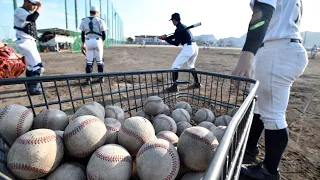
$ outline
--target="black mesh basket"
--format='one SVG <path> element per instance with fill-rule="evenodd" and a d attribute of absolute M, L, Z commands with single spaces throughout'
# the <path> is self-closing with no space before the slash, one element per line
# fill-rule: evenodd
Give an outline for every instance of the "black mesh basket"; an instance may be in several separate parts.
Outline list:
<path fill-rule="evenodd" d="M 239 107 L 239 109 L 228 126 L 208 169 L 205 174 L 203 180 L 234 179 L 238 179 L 243 156 L 253 116 L 253 108 L 255 104 L 255 93 L 259 82 L 255 80 L 214 73 L 200 71 L 180 70 L 153 70 L 151 71 L 135 71 L 111 73 L 99 73 L 75 75 L 46 76 L 30 78 L 0 79 L 0 101 L 5 104 L 8 101 L 17 103 L 27 107 L 32 111 L 35 117 L 42 109 L 59 109 L 67 113 L 70 117 L 84 104 L 88 102 L 95 101 L 100 103 L 104 106 L 114 105 L 122 108 L 126 112 L 126 118 L 136 115 L 134 114 L 143 108 L 143 104 L 147 97 L 152 96 L 159 96 L 171 109 L 177 101 L 186 101 L 192 106 L 193 114 L 200 108 L 207 108 L 213 111 L 216 116 L 228 114 L 235 107 Z M 6 168 L 6 155 L 11 145 L 0 132 L 0 178 L 5 179 L 17 179 Z M 40 82 L 43 91 L 41 95 L 31 96 L 26 89 L 26 84 L 33 82 Z M 178 71 L 180 79 L 178 82 L 179 91 L 174 93 L 165 90 L 172 85 L 171 74 L 174 71 Z M 203 87 L 197 89 L 191 88 L 193 81 L 193 77 L 191 72 L 196 72 Z M 232 87 L 231 81 L 238 82 L 238 87 Z M 92 83 L 87 84 L 86 79 L 92 78 Z M 100 81 L 103 76 L 105 81 Z"/>

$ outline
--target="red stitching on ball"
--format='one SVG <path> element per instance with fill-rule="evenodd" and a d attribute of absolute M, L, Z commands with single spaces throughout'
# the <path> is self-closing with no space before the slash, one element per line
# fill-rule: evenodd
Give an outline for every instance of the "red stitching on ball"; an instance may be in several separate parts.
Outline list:
<path fill-rule="evenodd" d="M 130 155 L 108 155 L 100 151 L 96 151 L 95 155 L 102 160 L 110 162 L 127 162 L 131 163 L 132 161 L 132 159 Z"/>
<path fill-rule="evenodd" d="M 21 136 L 23 133 L 23 125 L 26 118 L 30 113 L 30 112 L 27 108 L 22 114 L 19 119 L 18 121 L 17 128 L 17 137 Z"/>
<path fill-rule="evenodd" d="M 97 116 L 97 114 L 92 111 L 85 106 L 82 106 L 82 107 L 84 110 L 85 111 L 89 114 L 87 115 L 89 115 Z"/>
<path fill-rule="evenodd" d="M 116 128 L 112 127 L 106 125 L 106 127 L 108 130 L 117 132 L 121 129 L 120 128 Z"/>
<path fill-rule="evenodd" d="M 94 178 L 91 174 L 91 172 L 90 174 L 87 170 L 87 176 L 88 180 L 94 180 Z"/>
<path fill-rule="evenodd" d="M 106 110 L 106 111 L 109 110 L 113 111 L 114 115 L 115 115 L 115 119 L 118 120 L 118 113 L 115 111 L 116 110 L 111 107 L 107 107 Z"/>
<path fill-rule="evenodd" d="M 174 140 L 170 137 L 163 133 L 159 133 L 158 136 L 161 137 L 165 138 L 167 140 L 172 141 Z"/>
<path fill-rule="evenodd" d="M 163 119 L 167 121 L 168 122 L 170 127 L 170 131 L 173 131 L 173 126 L 171 120 L 170 122 L 170 118 L 169 120 L 166 116 L 160 116 L 159 119 Z"/>
<path fill-rule="evenodd" d="M 8 163 L 7 167 L 12 170 L 28 171 L 33 172 L 42 173 L 46 174 L 51 170 L 48 168 L 46 168 L 38 166 L 31 165 L 19 163 Z"/>
<path fill-rule="evenodd" d="M 191 121 L 190 120 L 186 114 L 185 115 L 185 111 L 182 111 L 185 109 L 180 109 L 181 114 L 184 116 L 187 121 Z M 187 113 L 188 113 L 188 112 L 187 111 Z"/>
<path fill-rule="evenodd" d="M 10 105 L 6 105 L 3 110 L 0 114 L 0 123 L 2 119 L 7 113 L 8 113 L 12 106 Z"/>
<path fill-rule="evenodd" d="M 48 110 L 44 110 L 46 111 L 44 115 L 44 117 L 42 121 L 42 127 L 47 127 L 48 122 L 49 110 L 47 109 Z"/>
<path fill-rule="evenodd" d="M 21 137 L 17 139 L 17 143 L 22 144 L 32 145 L 41 144 L 47 143 L 53 141 L 57 139 L 58 138 L 55 134 L 53 135 L 47 136 L 36 138 L 23 138 Z M 58 140 L 57 142 L 59 142 Z"/>
<path fill-rule="evenodd" d="M 167 177 L 163 178 L 166 180 L 173 180 L 175 173 L 178 169 L 177 167 L 178 165 L 177 157 L 176 156 L 172 149 L 169 148 L 169 145 L 161 143 L 153 143 L 155 144 L 151 144 L 146 146 L 140 151 L 138 153 L 136 157 L 137 158 L 142 154 L 147 151 L 154 148 L 159 147 L 166 149 L 170 155 L 172 160 L 172 168 L 170 172 L 167 176 Z"/>
<path fill-rule="evenodd" d="M 193 139 L 205 144 L 206 146 L 207 144 L 210 148 L 212 152 L 215 152 L 217 147 L 211 143 L 206 139 L 202 138 L 199 136 L 195 134 L 190 133 L 189 131 L 184 131 L 186 132 L 185 134 Z"/>
<path fill-rule="evenodd" d="M 72 136 L 77 134 L 79 132 L 86 126 L 89 124 L 93 123 L 94 122 L 101 122 L 101 120 L 97 118 L 90 118 L 92 119 L 88 119 L 84 121 L 79 125 L 71 131 L 64 134 L 63 138 L 66 138 L 64 139 L 68 138 L 72 137 Z"/>
<path fill-rule="evenodd" d="M 147 138 L 141 135 L 141 134 L 126 128 L 124 122 L 120 129 L 122 129 L 122 131 L 126 134 L 130 136 L 132 136 L 138 140 L 143 143 L 147 142 L 148 140 Z"/>

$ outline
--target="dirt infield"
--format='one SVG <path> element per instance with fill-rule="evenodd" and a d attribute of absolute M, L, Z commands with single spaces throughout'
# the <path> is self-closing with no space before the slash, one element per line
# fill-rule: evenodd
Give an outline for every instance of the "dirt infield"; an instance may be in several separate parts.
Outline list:
<path fill-rule="evenodd" d="M 320 177 L 320 138 L 319 134 L 320 126 L 320 76 L 319 72 L 320 64 L 320 57 L 319 55 L 314 59 L 310 59 L 309 64 L 304 74 L 293 84 L 287 114 L 287 119 L 290 131 L 290 140 L 288 148 L 284 155 L 280 169 L 282 175 L 282 179 L 289 180 L 294 180 L 317 179 Z M 105 50 L 104 55 L 105 61 L 105 72 L 160 69 L 170 69 L 171 65 L 181 48 L 166 46 L 148 46 L 145 48 L 139 48 L 139 46 L 113 46 Z M 201 46 L 196 64 L 196 68 L 203 71 L 215 72 L 229 75 L 237 60 L 240 50 L 238 49 L 213 48 L 204 50 Z M 80 53 L 71 54 L 65 51 L 60 53 L 53 53 L 41 54 L 46 66 L 46 70 L 45 75 L 78 74 L 85 72 L 85 57 Z M 18 103 L 23 100 L 28 101 L 27 96 L 19 96 L 19 90 L 23 89 L 22 85 L 12 88 L 16 90 L 16 96 L 9 96 L 4 93 L 8 89 L 0 88 L 0 107 L 10 103 Z M 264 148 L 264 142 L 262 137 L 261 148 Z M 97 70 L 96 64 L 93 70 Z"/>

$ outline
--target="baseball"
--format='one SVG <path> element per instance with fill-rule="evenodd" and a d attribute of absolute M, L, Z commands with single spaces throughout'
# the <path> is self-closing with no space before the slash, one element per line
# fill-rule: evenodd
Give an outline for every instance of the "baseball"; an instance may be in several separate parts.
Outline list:
<path fill-rule="evenodd" d="M 219 143 L 220 141 L 221 143 L 221 140 L 227 127 L 228 126 L 219 126 L 215 128 L 214 128 L 212 132 L 213 132 L 214 136 L 216 136 Z"/>
<path fill-rule="evenodd" d="M 142 110 L 141 110 L 137 112 L 135 116 L 138 116 L 143 117 L 149 120 L 153 119 L 151 117 L 151 116 L 146 113 Z"/>
<path fill-rule="evenodd" d="M 122 124 L 125 119 L 125 117 L 123 109 L 117 106 L 109 106 L 105 108 L 105 118 L 113 118 L 117 120 Z"/>
<path fill-rule="evenodd" d="M 85 167 L 78 163 L 74 162 L 65 162 L 57 167 L 52 173 L 47 176 L 46 180 L 70 180 L 74 179 L 75 180 L 87 180 L 85 169 Z"/>
<path fill-rule="evenodd" d="M 217 118 L 216 119 L 214 122 L 215 125 L 218 126 L 228 126 L 228 125 L 232 119 L 232 117 L 228 115 L 224 115 L 220 116 Z"/>
<path fill-rule="evenodd" d="M 182 179 L 180 180 L 202 180 L 204 175 L 204 173 L 198 172 L 190 172 L 186 174 L 182 177 Z"/>
<path fill-rule="evenodd" d="M 47 129 L 37 129 L 28 132 L 19 137 L 13 144 L 9 151 L 7 159 L 7 166 L 13 174 L 22 179 L 35 179 L 40 178 L 48 174 L 54 170 L 60 163 L 64 155 L 64 148 L 62 139 L 56 135 L 54 131 Z"/>
<path fill-rule="evenodd" d="M 164 103 L 162 99 L 160 97 L 156 96 L 151 96 L 149 97 L 148 97 L 144 103 L 144 112 L 145 112 L 150 115 L 155 116 L 163 112 L 164 107 Z"/>
<path fill-rule="evenodd" d="M 216 137 L 208 130 L 202 127 L 192 127 L 183 131 L 180 137 L 177 145 L 177 149 L 181 160 L 184 165 L 193 171 L 205 172 L 208 167 L 215 152 L 217 147 L 219 144 Z"/>
<path fill-rule="evenodd" d="M 97 102 L 92 101 L 94 102 L 89 102 L 85 104 L 90 105 L 91 105 L 97 108 L 101 111 L 104 116 L 105 114 L 105 108 L 103 107 L 104 106 Z"/>
<path fill-rule="evenodd" d="M 156 116 L 152 119 L 153 128 L 154 127 L 156 135 L 158 132 L 166 130 L 171 131 L 176 134 L 177 128 L 175 121 L 172 118 L 168 116 L 163 114 L 160 114 Z"/>
<path fill-rule="evenodd" d="M 215 118 L 215 117 L 212 111 L 206 108 L 202 108 L 198 110 L 195 115 L 194 120 L 198 123 L 200 123 L 204 121 L 213 122 Z"/>
<path fill-rule="evenodd" d="M 171 116 L 177 124 L 178 123 L 182 121 L 185 121 L 190 123 L 190 115 L 185 109 L 179 108 L 177 109 L 176 109 L 172 112 Z"/>
<path fill-rule="evenodd" d="M 117 180 L 129 180 L 131 176 L 132 172 L 132 159 L 129 153 L 126 149 L 119 145 L 115 144 L 109 144 L 103 146 L 96 150 L 89 160 L 86 171 L 87 173 L 87 177 L 89 180 L 92 179 Z"/>
<path fill-rule="evenodd" d="M 175 105 L 173 109 L 175 110 L 179 108 L 185 109 L 191 116 L 192 112 L 192 108 L 189 103 L 182 101 L 180 102 L 179 102 Z"/>
<path fill-rule="evenodd" d="M 71 122 L 69 124 L 64 131 L 63 138 L 65 145 L 67 151 L 71 156 L 81 158 L 90 156 L 92 153 L 106 142 L 106 134 L 107 130 L 105 125 L 103 121 L 98 118 L 94 116 L 88 115 L 84 115 L 86 116 L 81 116 L 75 119 Z"/>
<path fill-rule="evenodd" d="M 87 103 L 83 105 L 75 112 L 75 114 L 73 116 L 73 120 L 81 116 L 87 115 L 91 115 L 96 117 L 100 119 L 102 122 L 104 119 L 104 115 L 98 107 L 100 107 L 95 105 L 97 104 Z"/>
<path fill-rule="evenodd" d="M 30 110 L 25 107 L 21 105 L 15 104 L 10 104 L 0 108 L 0 129 L 1 133 L 5 136 L 10 143 L 14 143 L 14 142 L 17 138 L 30 130 L 31 130 L 34 119 L 33 115 Z"/>
<path fill-rule="evenodd" d="M 138 153 L 136 157 L 136 164 L 137 172 L 141 180 L 152 180 L 161 179 L 174 180 L 177 175 L 180 168 L 180 161 L 179 156 L 175 148 L 172 144 L 165 140 L 161 139 L 155 139 L 147 142 L 140 148 Z"/>
<path fill-rule="evenodd" d="M 239 109 L 239 107 L 237 107 L 233 108 L 229 113 L 229 116 L 233 117 L 237 112 Z"/>
<path fill-rule="evenodd" d="M 106 127 L 107 130 L 106 135 L 106 140 L 105 144 L 117 144 L 118 142 L 118 131 L 120 130 L 121 124 L 120 122 L 115 119 L 111 118 L 105 118 L 104 123 Z"/>
<path fill-rule="evenodd" d="M 175 146 L 177 145 L 179 138 L 176 134 L 171 131 L 162 131 L 158 133 L 157 133 L 156 137 L 159 139 L 163 139 L 168 141 Z"/>
<path fill-rule="evenodd" d="M 118 141 L 120 145 L 121 145 L 128 150 L 130 154 L 134 156 L 139 150 L 140 147 L 149 140 L 156 139 L 155 132 L 155 131 L 150 121 L 142 117 L 137 116 L 126 119 L 123 124 L 122 124 L 118 133 Z"/>
<path fill-rule="evenodd" d="M 57 133 L 55 134 L 61 137 L 63 140 L 63 135 L 64 131 L 63 131 L 58 130 L 53 132 Z"/>
<path fill-rule="evenodd" d="M 177 133 L 176 133 L 179 137 L 185 129 L 192 127 L 192 125 L 188 122 L 184 121 L 180 121 L 182 122 L 177 123 Z"/>
<path fill-rule="evenodd" d="M 204 121 L 199 124 L 198 125 L 198 126 L 203 127 L 207 129 L 212 132 L 214 129 L 215 128 L 217 127 L 212 123 L 207 121 Z"/>
<path fill-rule="evenodd" d="M 168 105 L 164 104 L 164 108 L 161 114 L 166 114 L 164 115 L 170 116 L 171 112 L 170 107 L 169 109 Z"/>
<path fill-rule="evenodd" d="M 59 130 L 64 131 L 64 130 L 67 126 L 69 122 L 69 120 L 67 115 L 65 112 L 55 109 L 46 109 L 42 111 L 35 117 L 35 118 L 33 122 L 33 129 L 39 129 L 44 128 L 54 130 Z"/>

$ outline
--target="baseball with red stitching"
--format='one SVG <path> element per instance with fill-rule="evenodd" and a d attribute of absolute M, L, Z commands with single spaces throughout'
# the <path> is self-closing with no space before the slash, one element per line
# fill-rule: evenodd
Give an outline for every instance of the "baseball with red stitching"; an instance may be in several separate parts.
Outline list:
<path fill-rule="evenodd" d="M 159 132 L 156 136 L 158 139 L 162 139 L 166 140 L 172 144 L 172 145 L 176 146 L 179 140 L 179 137 L 174 133 L 170 131 L 163 131 Z"/>
<path fill-rule="evenodd" d="M 28 132 L 24 134 L 17 139 L 9 150 L 7 161 L 7 166 L 13 174 L 22 179 L 35 179 L 40 178 L 48 174 L 54 170 L 60 163 L 64 155 L 64 149 L 63 142 L 60 136 L 57 136 L 54 131 L 47 129 L 37 129 Z"/>
<path fill-rule="evenodd" d="M 177 125 L 177 132 L 176 133 L 179 137 L 181 135 L 184 130 L 190 127 L 192 127 L 192 126 L 189 122 L 185 121 L 180 121 L 182 122 L 178 122 Z"/>
<path fill-rule="evenodd" d="M 180 108 L 185 109 L 191 116 L 192 112 L 192 108 L 190 104 L 184 101 L 179 101 L 181 102 L 177 102 L 174 107 L 173 110 Z"/>
<path fill-rule="evenodd" d="M 162 99 L 160 97 L 156 96 L 149 96 L 144 103 L 144 106 L 143 107 L 145 112 L 150 115 L 155 116 L 163 112 L 164 107 L 164 103 Z"/>
<path fill-rule="evenodd" d="M 67 114 L 64 112 L 60 110 L 56 109 L 46 109 L 42 111 L 35 117 L 33 124 L 33 129 L 37 129 L 44 128 L 54 130 L 59 130 L 64 131 L 64 130 L 67 126 L 69 124 L 69 120 Z"/>
<path fill-rule="evenodd" d="M 91 115 L 96 117 L 100 119 L 103 123 L 104 119 L 104 115 L 105 116 L 104 112 L 101 111 L 99 107 L 99 106 L 96 105 L 91 103 L 87 103 L 83 105 L 75 112 L 74 116 L 73 114 L 73 119 L 75 119 L 81 116 L 87 115 Z"/>
<path fill-rule="evenodd" d="M 182 108 L 177 108 L 179 109 L 175 109 L 171 114 L 172 119 L 173 118 L 176 123 L 178 123 L 182 121 L 190 122 L 191 117 L 190 116 L 190 115 L 186 110 Z"/>
<path fill-rule="evenodd" d="M 118 133 L 120 129 L 121 125 L 121 123 L 115 119 L 113 118 L 105 118 L 104 123 L 107 129 L 106 137 L 106 141 L 105 144 L 118 144 Z"/>
<path fill-rule="evenodd" d="M 160 114 L 154 117 L 153 116 L 152 123 L 156 134 L 160 132 L 165 130 L 172 131 L 174 133 L 176 133 L 177 129 L 177 127 L 175 121 L 170 117 L 164 114 Z"/>
<path fill-rule="evenodd" d="M 131 176 L 132 170 L 132 159 L 129 153 L 126 149 L 119 145 L 115 144 L 109 144 L 103 146 L 96 150 L 94 154 L 91 157 L 88 163 L 86 171 L 88 180 L 100 179 L 109 180 L 129 180 Z"/>
<path fill-rule="evenodd" d="M 121 107 L 115 106 L 109 106 L 105 108 L 105 118 L 113 118 L 117 120 L 122 124 L 125 118 L 123 109 Z"/>
<path fill-rule="evenodd" d="M 32 127 L 32 126 L 34 119 L 33 115 L 29 109 L 24 106 L 17 104 L 10 104 L 0 108 L 0 132 L 7 138 L 10 143 L 14 143 L 15 140 L 20 136 L 29 131 Z"/>
<path fill-rule="evenodd" d="M 213 133 L 206 129 L 202 127 L 195 126 L 185 129 L 179 138 L 178 145 L 177 143 L 177 148 L 181 161 L 185 166 L 194 171 L 201 172 L 205 172 L 209 165 L 214 155 L 219 144 L 217 138 L 213 134 Z"/>
<path fill-rule="evenodd" d="M 174 180 L 176 177 L 180 168 L 180 161 L 178 153 L 173 145 L 167 141 L 162 139 L 155 139 L 149 141 L 142 146 L 139 150 L 138 155 L 137 153 L 136 160 L 137 172 L 141 180 L 161 179 L 170 180 Z"/>
<path fill-rule="evenodd" d="M 148 141 L 154 139 L 156 139 L 154 127 L 152 125 L 150 121 L 142 117 L 137 116 L 126 119 L 124 122 L 121 126 L 120 130 L 118 133 L 118 141 L 120 145 L 127 149 L 132 156 L 134 156 L 138 151 L 141 146 Z"/>
<path fill-rule="evenodd" d="M 60 165 L 51 173 L 46 177 L 46 180 L 73 180 L 71 179 L 78 180 L 87 180 L 85 169 L 86 168 L 82 165 L 78 163 L 74 162 L 65 162 L 67 163 L 63 163 Z"/>
<path fill-rule="evenodd" d="M 213 132 L 214 136 L 216 136 L 219 142 L 221 142 L 221 140 L 227 127 L 228 126 L 217 126 L 219 127 L 214 128 L 212 132 Z"/>
<path fill-rule="evenodd" d="M 85 115 L 77 118 L 70 122 L 66 128 L 64 132 L 63 137 L 64 143 L 67 151 L 71 156 L 81 158 L 90 156 L 93 152 L 104 144 L 106 140 L 106 134 L 107 130 L 105 125 L 103 121 L 96 117 L 91 115 Z"/>
<path fill-rule="evenodd" d="M 231 116 L 227 115 L 224 115 L 217 117 L 215 121 L 214 122 L 215 125 L 218 126 L 229 126 L 227 125 L 231 122 L 232 118 Z"/>

